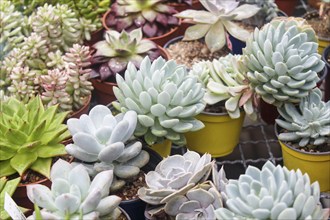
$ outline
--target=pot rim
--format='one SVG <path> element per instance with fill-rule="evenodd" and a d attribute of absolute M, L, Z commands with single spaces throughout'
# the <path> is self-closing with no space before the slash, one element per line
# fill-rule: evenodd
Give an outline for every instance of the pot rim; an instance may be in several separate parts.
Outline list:
<path fill-rule="evenodd" d="M 280 127 L 276 122 L 275 120 L 274 126 L 274 130 L 277 138 L 279 142 L 283 143 L 283 145 L 284 145 L 290 149 L 298 153 L 304 154 L 307 155 L 311 155 L 316 156 L 318 155 L 323 156 L 330 155 L 330 151 L 326 152 L 308 152 L 302 151 L 294 147 L 288 143 L 280 140 L 278 136 L 279 136 L 278 127 Z M 278 119 L 282 118 L 280 117 L 276 118 Z"/>
<path fill-rule="evenodd" d="M 327 68 L 327 70 L 330 69 L 330 64 L 326 59 L 326 55 L 329 55 L 330 53 L 330 45 L 324 49 L 322 56 L 322 60 L 325 62 L 326 66 L 325 68 Z M 329 71 L 328 74 L 330 74 Z"/>

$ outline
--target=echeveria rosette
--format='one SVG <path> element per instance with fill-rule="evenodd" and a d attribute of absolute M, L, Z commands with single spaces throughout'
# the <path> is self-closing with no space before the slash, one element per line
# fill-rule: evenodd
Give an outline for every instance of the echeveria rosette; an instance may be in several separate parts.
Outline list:
<path fill-rule="evenodd" d="M 32 184 L 27 186 L 27 195 L 31 202 L 42 208 L 40 214 L 43 219 L 80 219 L 84 220 L 91 219 L 107 219 L 114 220 L 118 218 L 121 213 L 118 207 L 121 201 L 120 197 L 113 195 L 109 195 L 109 189 L 113 179 L 113 170 L 102 171 L 91 180 L 85 168 L 81 165 L 75 166 L 63 160 L 59 159 L 53 166 L 51 172 L 51 180 L 52 182 L 51 189 L 41 184 Z M 35 213 L 27 218 L 30 220 L 38 219 Z"/>
<path fill-rule="evenodd" d="M 218 51 L 226 45 L 226 34 L 227 30 L 232 36 L 242 41 L 246 41 L 251 33 L 249 32 L 233 22 L 234 21 L 240 21 L 248 18 L 256 14 L 259 10 L 258 6 L 253 5 L 245 4 L 238 6 L 239 2 L 235 0 L 209 0 L 205 1 L 199 1 L 204 7 L 208 11 L 200 10 L 193 10 L 189 9 L 181 12 L 174 16 L 181 18 L 190 23 L 195 24 L 192 26 L 187 28 L 185 32 L 183 40 L 196 40 L 204 37 L 206 45 L 210 50 L 212 52 Z"/>
<path fill-rule="evenodd" d="M 123 75 L 129 61 L 132 62 L 139 69 L 141 62 L 145 56 L 149 56 L 153 60 L 160 56 L 159 50 L 156 44 L 150 40 L 146 39 L 143 39 L 143 34 L 141 28 L 138 28 L 128 33 L 124 30 L 120 32 L 114 30 L 110 30 L 106 31 L 104 36 L 105 40 L 100 41 L 92 46 L 97 50 L 93 55 L 93 63 L 100 63 L 102 64 L 99 70 L 99 76 L 102 81 L 105 80 L 118 73 Z"/>
<path fill-rule="evenodd" d="M 189 74 L 196 75 L 205 86 L 206 88 L 206 92 L 203 99 L 207 104 L 212 105 L 224 101 L 226 110 L 231 118 L 240 118 L 242 107 L 250 118 L 256 119 L 256 113 L 254 109 L 255 96 L 249 85 L 249 81 L 246 76 L 247 70 L 243 63 L 243 57 L 239 55 L 234 55 L 229 54 L 226 56 L 212 61 L 202 61 L 195 64 Z"/>
<path fill-rule="evenodd" d="M 215 212 L 217 219 L 225 220 L 230 219 L 284 219 L 327 219 L 329 213 L 323 209 L 319 200 L 320 196 L 320 188 L 318 182 L 310 183 L 310 177 L 306 174 L 302 174 L 300 170 L 288 170 L 286 167 L 276 166 L 269 161 L 260 170 L 254 166 L 249 166 L 244 174 L 239 176 L 238 180 L 230 179 L 228 183 L 225 187 L 225 193 L 227 197 L 224 202 L 224 208 L 217 209 Z"/>
<path fill-rule="evenodd" d="M 260 30 L 256 29 L 247 42 L 247 46 L 243 50 L 246 60 L 246 65 L 249 70 L 247 74 L 251 86 L 255 91 L 267 103 L 280 107 L 284 102 L 299 103 L 302 98 L 307 96 L 310 90 L 314 88 L 319 78 L 317 74 L 324 68 L 324 63 L 317 51 L 318 46 L 315 31 L 301 18 L 282 18 L 278 17 L 271 22 L 267 24 Z"/>
<path fill-rule="evenodd" d="M 1 103 L 0 132 L 0 177 L 7 176 L 17 173 L 21 176 L 27 169 L 31 169 L 49 178 L 49 174 L 52 160 L 54 157 L 66 154 L 64 145 L 60 143 L 70 137 L 67 127 L 63 122 L 68 112 L 57 113 L 57 106 L 52 106 L 45 109 L 39 96 L 29 99 L 27 105 L 11 96 L 8 101 Z"/>
<path fill-rule="evenodd" d="M 147 187 L 140 188 L 138 192 L 139 198 L 151 205 L 157 205 L 164 204 L 173 198 L 178 195 L 184 195 L 197 184 L 204 182 L 208 178 L 212 168 L 211 154 L 205 154 L 201 157 L 198 153 L 189 150 L 183 155 L 173 155 L 163 159 L 157 166 L 154 171 L 151 171 L 146 174 L 146 181 Z"/>
<path fill-rule="evenodd" d="M 315 148 L 320 145 L 327 143 L 330 137 L 330 101 L 326 102 L 322 101 L 322 92 L 319 88 L 315 88 L 310 92 L 308 96 L 302 99 L 298 106 L 291 103 L 286 103 L 280 108 L 278 110 L 282 119 L 275 119 L 278 126 L 285 130 L 279 132 L 278 138 L 282 141 L 296 143 L 301 147 Z"/>
<path fill-rule="evenodd" d="M 197 185 L 191 189 L 184 195 L 179 195 L 175 196 L 166 203 L 164 210 L 167 214 L 171 216 L 175 216 L 175 220 L 189 220 L 191 219 L 196 220 L 200 219 L 204 220 L 214 220 L 216 219 L 214 211 L 219 208 L 223 207 L 221 195 L 220 194 L 215 187 L 212 182 L 208 181 Z"/>
<path fill-rule="evenodd" d="M 113 191 L 122 187 L 126 181 L 131 179 L 139 174 L 141 168 L 149 162 L 149 155 L 146 151 L 142 150 L 142 146 L 141 142 L 134 140 L 133 133 L 137 123 L 137 114 L 133 111 L 129 111 L 124 114 L 122 113 L 115 116 L 112 113 L 106 106 L 98 105 L 91 109 L 88 115 L 84 114 L 78 119 L 71 118 L 67 121 L 68 127 L 73 139 L 73 144 L 66 145 L 66 150 L 69 154 L 82 161 L 82 164 L 87 168 L 90 175 L 94 176 L 98 173 L 104 170 L 113 170 L 115 177 L 112 187 Z"/>
<path fill-rule="evenodd" d="M 142 28 L 143 36 L 148 38 L 155 37 L 162 35 L 171 30 L 171 28 L 176 27 L 179 23 L 179 19 L 173 16 L 177 11 L 172 7 L 168 5 L 164 4 L 164 0 L 141 0 L 137 1 L 127 0 L 118 0 L 111 5 L 110 10 L 109 16 L 107 17 L 106 24 L 109 28 L 119 31 L 126 30 L 129 32 L 137 28 Z"/>
<path fill-rule="evenodd" d="M 155 143 L 161 143 L 164 139 L 168 139 L 178 145 L 184 145 L 186 141 L 183 133 L 190 131 L 195 131 L 203 128 L 204 124 L 193 117 L 203 111 L 205 104 L 202 99 L 204 95 L 204 89 L 202 84 L 198 82 L 197 77 L 188 74 L 185 66 L 177 65 L 173 60 L 165 61 L 161 56 L 151 63 L 149 57 L 145 57 L 138 71 L 130 61 L 125 72 L 125 79 L 117 73 L 116 78 L 118 86 L 113 88 L 114 93 L 118 101 L 112 103 L 115 108 L 122 112 L 132 110 L 136 112 L 138 116 L 138 123 L 134 134 L 137 136 L 143 136 L 148 145 L 152 145 Z"/>

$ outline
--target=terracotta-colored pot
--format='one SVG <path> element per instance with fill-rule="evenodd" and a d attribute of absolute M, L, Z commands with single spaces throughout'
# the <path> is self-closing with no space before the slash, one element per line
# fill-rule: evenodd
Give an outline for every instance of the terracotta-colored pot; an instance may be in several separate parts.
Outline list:
<path fill-rule="evenodd" d="M 179 35 L 179 27 L 181 24 L 181 19 L 179 19 L 179 25 L 173 28 L 168 32 L 160 36 L 148 38 L 145 38 L 151 40 L 161 47 L 164 46 L 165 43 L 171 39 Z M 107 18 L 111 10 L 110 8 L 103 16 L 102 18 L 102 22 L 103 26 L 106 30 L 110 30 L 106 23 Z"/>
<path fill-rule="evenodd" d="M 83 114 L 87 114 L 89 110 L 91 99 L 91 95 L 89 95 L 86 100 L 86 102 L 84 106 L 82 107 L 77 111 L 72 112 L 72 114 L 68 117 L 73 118 L 78 118 Z"/>
<path fill-rule="evenodd" d="M 118 85 L 116 84 L 118 83 L 112 82 L 101 81 L 100 79 L 94 78 L 96 79 L 91 79 L 92 84 L 94 88 L 94 95 L 97 102 L 99 104 L 107 105 L 113 101 L 117 100 L 113 92 L 113 87 Z M 169 59 L 169 55 L 168 53 L 163 47 L 159 46 L 158 47 L 158 48 L 160 51 L 162 57 L 167 60 Z"/>
<path fill-rule="evenodd" d="M 193 0 L 191 6 L 183 3 L 170 2 L 166 4 L 174 8 L 179 12 L 183 11 L 188 9 L 199 10 L 203 9 L 203 5 L 201 4 L 199 0 Z"/>
<path fill-rule="evenodd" d="M 298 0 L 275 0 L 275 2 L 278 6 L 280 10 L 284 11 L 288 16 L 292 16 L 296 7 L 298 3 Z"/>

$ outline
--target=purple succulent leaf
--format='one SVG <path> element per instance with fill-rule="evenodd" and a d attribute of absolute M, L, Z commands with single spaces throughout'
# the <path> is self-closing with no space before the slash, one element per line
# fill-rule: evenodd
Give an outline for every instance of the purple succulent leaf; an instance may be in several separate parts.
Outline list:
<path fill-rule="evenodd" d="M 156 18 L 156 21 L 164 26 L 167 26 L 168 22 L 167 21 L 168 19 L 166 15 L 164 14 L 158 14 Z"/>
<path fill-rule="evenodd" d="M 134 24 L 138 27 L 141 27 L 145 24 L 146 20 L 142 15 L 138 15 L 134 20 Z"/>
<path fill-rule="evenodd" d="M 90 74 L 90 77 L 91 79 L 100 77 L 100 75 L 99 71 L 96 71 L 93 67 Z"/>
<path fill-rule="evenodd" d="M 164 4 L 157 4 L 156 6 L 155 4 L 154 10 L 158 12 L 165 13 L 169 13 L 172 9 L 172 7 L 168 5 Z"/>
<path fill-rule="evenodd" d="M 125 16 L 125 9 L 124 7 L 120 5 L 115 2 L 115 3 L 112 4 L 111 9 L 111 13 L 113 13 L 117 16 L 115 17 L 120 16 Z"/>
<path fill-rule="evenodd" d="M 143 27 L 143 33 L 146 34 L 144 35 L 148 37 L 152 37 L 156 36 L 157 32 L 157 28 L 158 29 L 156 24 L 147 22 Z"/>
<path fill-rule="evenodd" d="M 151 50 L 147 53 L 151 61 L 153 61 L 159 57 L 161 55 L 159 50 L 157 49 L 155 50 Z"/>
<path fill-rule="evenodd" d="M 99 69 L 100 77 L 101 81 L 105 81 L 105 80 L 115 74 L 114 73 L 114 72 L 111 71 L 108 65 L 108 63 L 105 63 L 101 65 Z"/>
<path fill-rule="evenodd" d="M 101 64 L 105 63 L 109 61 L 109 57 L 101 56 L 93 56 L 91 61 L 93 65 L 94 64 Z"/>
<path fill-rule="evenodd" d="M 139 68 L 144 57 L 143 57 L 139 55 L 133 55 L 130 60 L 130 62 L 132 62 L 134 64 L 136 68 Z"/>
<path fill-rule="evenodd" d="M 129 33 L 134 30 L 138 28 L 139 28 L 141 27 L 137 27 L 134 23 L 129 27 L 125 29 L 125 30 Z"/>
<path fill-rule="evenodd" d="M 106 24 L 108 27 L 112 27 L 116 25 L 117 21 L 117 19 L 114 14 L 110 13 L 109 13 L 108 17 L 106 19 Z"/>
<path fill-rule="evenodd" d="M 172 16 L 168 16 L 167 19 L 167 23 L 170 25 L 177 26 L 179 23 L 179 19 L 176 17 Z"/>
<path fill-rule="evenodd" d="M 108 66 L 113 73 L 119 73 L 125 70 L 127 66 L 128 61 L 126 59 L 115 57 L 117 58 L 113 58 L 109 60 L 108 65 Z"/>
<path fill-rule="evenodd" d="M 150 10 L 143 10 L 142 13 L 143 17 L 147 20 L 152 23 L 156 19 L 157 15 L 157 12 Z"/>
<path fill-rule="evenodd" d="M 119 19 L 118 17 L 117 21 L 116 28 L 118 31 L 121 31 L 132 25 L 133 21 L 131 17 L 126 17 L 125 18 L 121 18 Z"/>

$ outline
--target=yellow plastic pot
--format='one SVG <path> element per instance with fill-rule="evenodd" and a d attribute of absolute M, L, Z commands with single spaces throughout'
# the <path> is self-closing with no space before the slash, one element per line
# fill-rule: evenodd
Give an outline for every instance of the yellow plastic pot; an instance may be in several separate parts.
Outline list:
<path fill-rule="evenodd" d="M 155 151 L 161 156 L 164 158 L 165 157 L 169 156 L 171 152 L 172 142 L 170 140 L 166 139 L 164 142 L 155 144 L 151 146 L 151 149 Z"/>
<path fill-rule="evenodd" d="M 330 40 L 329 38 L 327 39 L 319 37 L 318 42 L 319 46 L 318 47 L 318 53 L 322 55 L 325 48 L 329 46 L 330 44 Z"/>
<path fill-rule="evenodd" d="M 204 123 L 205 127 L 199 131 L 191 132 L 186 133 L 185 136 L 187 140 L 187 149 L 195 151 L 201 153 L 210 153 L 214 157 L 219 157 L 227 155 L 231 153 L 239 142 L 239 138 L 245 115 L 245 113 L 241 111 L 241 116 L 237 119 L 233 119 L 227 114 L 220 114 L 203 112 L 195 117 Z"/>
<path fill-rule="evenodd" d="M 280 141 L 279 142 L 281 146 L 284 165 L 289 169 L 293 169 L 295 170 L 300 169 L 304 173 L 308 173 L 311 180 L 311 183 L 318 180 L 322 192 L 330 191 L 330 153 L 324 152 L 326 153 L 314 153 L 304 152 L 294 148 Z"/>

